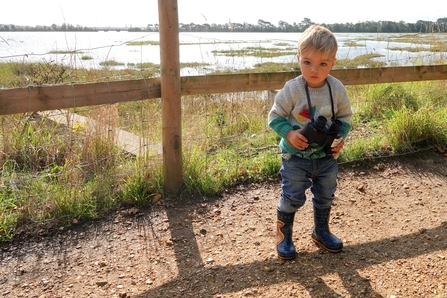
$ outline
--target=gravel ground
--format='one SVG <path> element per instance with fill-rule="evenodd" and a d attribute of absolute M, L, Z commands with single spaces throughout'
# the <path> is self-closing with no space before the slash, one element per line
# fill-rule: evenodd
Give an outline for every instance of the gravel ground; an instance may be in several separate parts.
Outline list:
<path fill-rule="evenodd" d="M 275 249 L 276 205 L 280 192 L 279 180 L 259 185 L 242 185 L 228 190 L 219 197 L 188 197 L 176 202 L 165 197 L 151 210 L 127 209 L 118 211 L 106 220 L 79 224 L 68 229 L 61 229 L 50 236 L 18 241 L 1 245 L 0 297 L 257 297 L 447 297 L 447 157 L 439 152 L 427 151 L 411 156 L 370 161 L 359 164 L 348 163 L 340 166 L 339 185 L 331 216 L 331 231 L 344 241 L 344 250 L 336 254 L 324 252 L 311 242 L 310 235 L 313 225 L 312 205 L 310 199 L 297 214 L 294 225 L 294 241 L 298 251 L 297 259 L 286 262 L 277 258 Z"/>

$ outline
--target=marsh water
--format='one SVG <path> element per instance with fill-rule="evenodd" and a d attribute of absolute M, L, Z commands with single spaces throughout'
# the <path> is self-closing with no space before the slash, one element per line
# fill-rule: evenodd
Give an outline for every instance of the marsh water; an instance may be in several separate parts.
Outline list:
<path fill-rule="evenodd" d="M 115 68 L 125 68 L 150 62 L 156 64 L 160 63 L 159 33 L 155 32 L 99 31 L 101 32 L 0 32 L 0 62 L 18 61 L 23 62 L 52 62 L 61 63 L 79 68 L 99 69 L 104 67 L 103 61 L 117 61 Z M 215 70 L 235 70 L 252 67 L 256 64 L 267 62 L 297 62 L 294 52 L 301 33 L 181 33 L 179 37 L 180 43 L 180 63 L 199 63 L 207 66 L 182 69 L 182 75 L 195 75 L 200 72 L 204 73 Z M 338 59 L 354 58 L 361 55 L 370 54 L 377 54 L 381 56 L 374 59 L 384 62 L 390 66 L 431 64 L 446 56 L 444 51 L 435 53 L 419 49 L 430 47 L 429 42 L 435 38 L 446 40 L 446 36 L 419 35 L 347 33 L 335 33 L 339 44 Z M 279 57 L 253 56 L 247 51 L 238 50 L 276 48 L 288 53 Z M 418 51 L 411 51 L 412 48 L 418 48 Z"/>

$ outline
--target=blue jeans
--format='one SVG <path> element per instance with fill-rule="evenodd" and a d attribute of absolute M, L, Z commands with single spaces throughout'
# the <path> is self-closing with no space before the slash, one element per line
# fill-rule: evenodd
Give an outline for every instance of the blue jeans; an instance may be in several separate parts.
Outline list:
<path fill-rule="evenodd" d="M 288 213 L 294 212 L 299 208 L 303 206 L 306 200 L 305 191 L 310 188 L 312 195 L 312 201 L 315 207 L 319 209 L 325 209 L 331 206 L 337 186 L 338 164 L 337 160 L 330 156 L 318 159 L 306 159 L 293 155 L 287 153 L 283 153 L 282 158 L 282 166 L 280 172 L 282 179 L 281 187 L 282 187 L 281 197 L 278 203 L 278 210 Z"/>

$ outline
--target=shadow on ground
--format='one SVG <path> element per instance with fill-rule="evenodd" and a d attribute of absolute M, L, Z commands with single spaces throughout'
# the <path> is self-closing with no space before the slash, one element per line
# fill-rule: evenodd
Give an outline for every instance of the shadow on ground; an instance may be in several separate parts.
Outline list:
<path fill-rule="evenodd" d="M 120 214 L 110 220 L 93 223 L 40 240 L 1 245 L 0 292 L 11 297 L 19 292 L 22 297 L 154 297 L 221 297 L 230 296 L 277 297 L 293 296 L 298 297 L 385 297 L 384 291 L 379 292 L 381 281 L 366 273 L 370 267 L 383 267 L 386 271 L 391 262 L 414 266 L 409 260 L 441 251 L 444 258 L 447 247 L 447 219 L 443 210 L 447 205 L 446 196 L 437 194 L 447 191 L 445 183 L 447 175 L 446 159 L 438 155 L 428 154 L 383 161 L 391 169 L 399 169 L 399 176 L 381 176 L 377 190 L 398 178 L 405 182 L 425 183 L 428 188 L 415 187 L 414 191 L 404 188 L 398 193 L 398 184 L 390 184 L 396 191 L 392 194 L 382 194 L 385 199 L 383 212 L 377 199 L 371 184 L 364 194 L 353 186 L 343 191 L 358 199 L 354 203 L 347 199 L 338 206 L 338 232 L 346 228 L 345 237 L 358 238 L 357 245 L 348 240 L 342 253 L 332 254 L 314 248 L 300 250 L 296 259 L 292 261 L 279 260 L 272 249 L 274 241 L 274 213 L 278 184 L 264 191 L 269 198 L 247 198 L 248 188 L 242 188 L 235 194 L 228 193 L 223 203 L 222 198 L 194 198 L 155 210 L 132 213 L 125 217 Z M 229 235 L 240 230 L 239 240 L 244 238 L 247 228 L 241 228 L 248 216 L 258 232 L 263 225 L 264 237 L 257 245 L 267 251 L 262 258 L 253 257 L 253 244 L 236 246 Z M 373 164 L 381 164 L 380 160 L 368 164 L 348 164 L 340 166 L 345 186 L 356 181 L 374 182 L 377 176 L 367 176 Z M 212 250 L 222 245 L 221 258 L 228 257 L 228 262 L 207 262 L 203 241 L 220 229 L 225 235 L 213 243 Z M 208 216 L 217 204 L 250 215 L 243 218 L 236 211 L 232 225 L 224 225 L 224 208 L 219 209 L 219 217 Z M 410 212 L 420 212 L 421 220 L 412 226 L 416 219 L 403 226 L 407 213 L 401 211 L 406 208 Z M 436 203 L 432 202 L 413 204 L 409 201 L 412 194 L 416 200 L 420 196 L 437 196 Z M 208 220 L 210 224 L 207 237 L 201 237 L 200 224 L 206 225 Z M 308 214 L 295 220 L 300 224 L 311 225 Z M 440 259 L 438 272 L 447 272 L 446 259 Z M 157 285 L 146 284 L 147 276 L 157 276 Z M 429 274 L 434 274 L 430 263 L 420 263 Z M 165 268 L 160 267 L 157 254 L 163 254 Z M 431 282 L 437 279 L 446 286 L 445 277 L 432 276 Z M 445 286 L 438 293 L 435 297 L 447 297 Z M 392 229 L 393 223 L 401 228 L 398 237 Z M 404 297 L 418 290 L 402 289 Z M 409 269 L 409 275 L 401 275 L 405 280 L 415 279 Z M 371 242 L 359 237 L 370 232 Z M 200 217 L 199 210 L 204 209 L 202 205 L 206 205 L 205 216 Z M 363 218 L 372 213 L 378 217 L 373 220 Z M 354 217 L 360 218 L 357 223 L 347 227 Z M 394 200 L 403 206 L 388 205 Z M 124 285 L 122 290 L 115 290 L 117 285 Z M 380 231 L 380 238 L 373 230 Z M 390 268 L 390 275 L 397 276 Z M 337 286 L 328 281 L 328 276 Z M 375 227 L 376 222 L 384 226 Z"/>

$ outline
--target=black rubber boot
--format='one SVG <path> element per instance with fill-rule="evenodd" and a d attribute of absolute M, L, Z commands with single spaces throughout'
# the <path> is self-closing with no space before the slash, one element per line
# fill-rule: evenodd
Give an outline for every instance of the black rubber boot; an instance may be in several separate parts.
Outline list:
<path fill-rule="evenodd" d="M 329 217 L 331 208 L 323 209 L 319 209 L 314 206 L 314 229 L 312 233 L 311 238 L 315 243 L 324 249 L 331 252 L 340 252 L 343 247 L 342 241 L 335 236 L 330 232 L 328 224 L 329 222 Z"/>
<path fill-rule="evenodd" d="M 287 213 L 277 210 L 277 232 L 276 236 L 277 250 L 278 257 L 282 259 L 294 259 L 296 256 L 296 252 L 295 247 L 292 240 L 293 228 L 293 224 L 294 220 L 295 212 L 291 213 Z"/>

